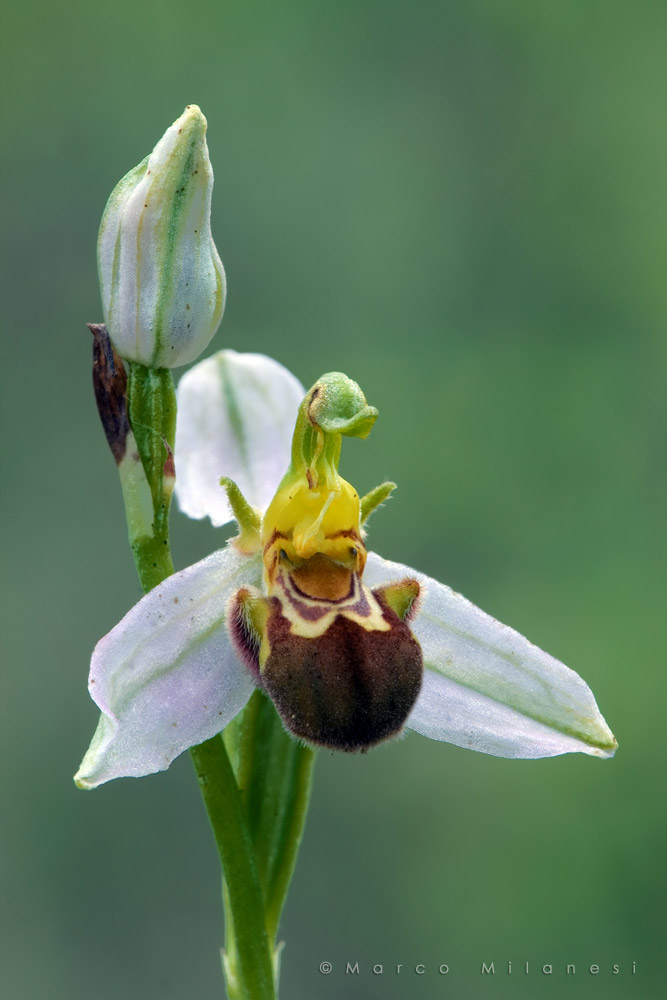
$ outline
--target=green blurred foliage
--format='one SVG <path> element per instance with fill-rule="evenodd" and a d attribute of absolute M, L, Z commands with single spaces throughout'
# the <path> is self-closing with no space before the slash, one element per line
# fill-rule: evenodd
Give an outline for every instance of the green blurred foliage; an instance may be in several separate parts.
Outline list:
<path fill-rule="evenodd" d="M 309 825 L 284 921 L 283 997 L 292 998 L 564 997 L 650 998 L 659 995 L 664 732 L 664 549 L 659 391 L 664 362 L 664 241 L 662 85 L 663 7 L 655 0 L 390 2 L 225 0 L 50 4 L 26 0 L 5 11 L 3 453 L 4 824 L 6 836 L 5 994 L 14 1000 L 208 997 L 222 994 L 217 950 L 222 939 L 216 859 L 187 755 L 163 775 L 114 783 L 89 795 L 76 791 L 70 779 L 93 731 L 96 713 L 84 690 L 90 649 L 140 595 L 127 547 L 118 483 L 91 400 L 87 322 L 101 319 L 93 248 L 104 201 L 119 177 L 143 157 L 187 102 L 199 102 L 209 120 L 209 143 L 216 176 L 213 229 L 231 286 L 226 317 L 212 345 L 272 353 L 309 384 L 323 371 L 342 368 L 359 382 L 382 415 L 368 442 L 345 442 L 342 470 L 363 492 L 386 477 L 400 483 L 395 499 L 373 519 L 370 543 L 380 551 L 438 576 L 578 670 L 591 685 L 622 747 L 611 763 L 580 757 L 509 763 L 410 737 L 362 758 L 320 755 Z M 223 534 L 173 514 L 175 562 L 185 566 L 220 544 Z M 496 977 L 480 977 L 480 961 L 496 961 Z M 360 976 L 344 975 L 347 960 L 360 962 Z"/>

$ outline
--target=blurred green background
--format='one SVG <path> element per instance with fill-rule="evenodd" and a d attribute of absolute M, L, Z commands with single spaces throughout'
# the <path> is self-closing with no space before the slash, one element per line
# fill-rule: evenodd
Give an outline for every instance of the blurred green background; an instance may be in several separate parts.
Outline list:
<path fill-rule="evenodd" d="M 94 251 L 97 227 L 108 193 L 191 101 L 207 114 L 215 181 L 213 231 L 230 280 L 227 314 L 211 346 L 269 352 L 310 385 L 323 370 L 342 369 L 358 380 L 382 416 L 369 440 L 345 444 L 342 470 L 363 492 L 387 476 L 401 487 L 372 524 L 370 545 L 438 577 L 575 668 L 588 680 L 622 747 L 612 762 L 578 756 L 509 763 L 414 736 L 358 759 L 320 754 L 308 830 L 284 918 L 282 996 L 287 1000 L 379 998 L 656 997 L 665 983 L 661 947 L 664 769 L 664 552 L 658 388 L 665 353 L 658 334 L 664 310 L 663 79 L 664 10 L 657 0 L 393 2 L 222 0 L 51 4 L 24 0 L 5 12 L 4 191 L 3 489 L 4 817 L 4 995 L 13 1000 L 194 1000 L 220 996 L 221 919 L 216 855 L 187 754 L 164 774 L 81 793 L 70 782 L 98 716 L 85 691 L 89 651 L 140 595 L 128 549 L 116 473 L 97 420 L 90 383 L 90 321 L 101 320 Z M 173 513 L 174 559 L 185 566 L 220 544 L 224 534 Z M 345 962 L 359 960 L 360 976 L 344 975 Z M 496 976 L 480 976 L 481 961 L 496 963 Z"/>

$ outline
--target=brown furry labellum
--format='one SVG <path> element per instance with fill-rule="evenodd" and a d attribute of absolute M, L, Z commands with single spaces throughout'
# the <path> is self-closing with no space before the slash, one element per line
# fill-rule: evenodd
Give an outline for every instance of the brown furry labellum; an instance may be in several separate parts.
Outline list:
<path fill-rule="evenodd" d="M 228 622 L 237 651 L 260 685 L 271 698 L 286 728 L 296 737 L 310 744 L 348 752 L 365 750 L 400 733 L 420 691 L 423 673 L 422 652 L 407 624 L 416 607 L 420 584 L 410 579 L 371 591 L 364 587 L 358 573 L 352 573 L 349 595 L 334 599 L 314 598 L 303 591 L 305 573 L 289 574 L 280 596 L 266 597 L 254 589 L 241 589 L 232 600 Z"/>

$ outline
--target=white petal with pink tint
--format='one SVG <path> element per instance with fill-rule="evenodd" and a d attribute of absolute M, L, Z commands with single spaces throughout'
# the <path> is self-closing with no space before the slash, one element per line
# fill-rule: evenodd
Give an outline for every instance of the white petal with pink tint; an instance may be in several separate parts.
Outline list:
<path fill-rule="evenodd" d="M 166 769 L 178 754 L 218 733 L 243 707 L 253 690 L 253 680 L 235 656 L 225 628 L 226 607 L 231 594 L 241 586 L 261 583 L 261 561 L 259 556 L 249 557 L 240 555 L 230 546 L 170 577 L 147 594 L 95 648 L 90 667 L 89 692 L 103 713 L 94 738 L 74 780 L 82 788 L 92 788 L 115 777 L 144 775 Z"/>
<path fill-rule="evenodd" d="M 180 379 L 177 392 L 178 408 L 175 445 L 176 493 L 180 509 L 190 517 L 200 519 L 208 516 L 216 527 L 232 520 L 232 513 L 219 481 L 222 475 L 234 480 L 250 504 L 264 510 L 268 506 L 289 464 L 292 434 L 297 413 L 305 392 L 299 381 L 279 363 L 263 355 L 224 350 L 197 364 Z"/>
<path fill-rule="evenodd" d="M 423 650 L 425 673 L 423 688 L 406 726 L 428 737 L 494 755 L 517 758 L 536 758 L 577 751 L 604 758 L 614 754 L 617 742 L 600 713 L 591 690 L 578 674 L 527 640 L 512 628 L 503 625 L 447 586 L 407 566 L 382 559 L 375 553 L 370 553 L 363 580 L 372 587 L 409 577 L 417 579 L 423 587 L 419 608 L 411 627 Z"/>

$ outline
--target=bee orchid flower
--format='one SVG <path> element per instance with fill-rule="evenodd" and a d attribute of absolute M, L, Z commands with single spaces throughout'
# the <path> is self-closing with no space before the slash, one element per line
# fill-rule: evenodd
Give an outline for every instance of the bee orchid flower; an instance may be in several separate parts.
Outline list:
<path fill-rule="evenodd" d="M 394 484 L 385 482 L 363 498 L 338 473 L 342 436 L 367 437 L 377 415 L 356 384 L 340 373 L 325 374 L 307 394 L 293 375 L 269 357 L 223 351 L 193 367 L 179 382 L 175 456 L 180 509 L 193 518 L 209 517 L 216 527 L 237 519 L 240 534 L 220 550 L 157 585 L 96 645 L 91 664 L 88 690 L 103 714 L 75 781 L 86 789 L 120 776 L 140 776 L 166 769 L 180 753 L 216 734 L 236 716 L 258 685 L 271 697 L 286 729 L 301 742 L 346 751 L 363 751 L 408 729 L 437 740 L 507 758 L 539 758 L 577 751 L 600 757 L 612 756 L 617 745 L 586 683 L 573 671 L 435 579 L 365 549 L 364 522 L 390 494 Z"/>

